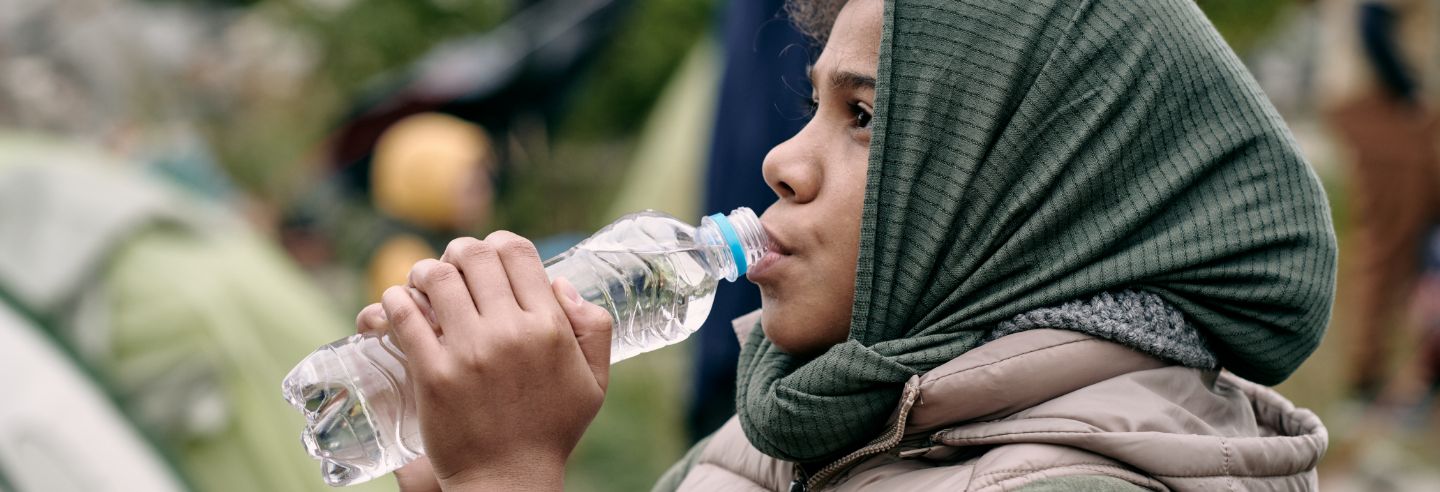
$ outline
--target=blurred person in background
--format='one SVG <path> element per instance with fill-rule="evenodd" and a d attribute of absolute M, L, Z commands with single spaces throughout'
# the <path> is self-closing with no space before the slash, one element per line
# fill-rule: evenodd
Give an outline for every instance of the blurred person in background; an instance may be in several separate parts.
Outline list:
<path fill-rule="evenodd" d="M 364 168 L 370 173 L 363 189 L 343 191 L 369 199 L 365 203 L 352 203 L 346 217 L 328 217 L 327 230 L 314 231 L 314 224 L 293 224 L 281 233 L 291 254 L 313 268 L 337 261 L 357 264 L 363 276 L 359 279 L 366 302 L 377 301 L 385 287 L 406 281 L 411 264 L 422 259 L 438 257 L 443 246 L 454 237 L 481 233 L 495 228 L 502 183 L 502 165 L 490 134 L 481 126 L 449 114 L 429 112 L 406 116 L 388 127 L 376 141 L 374 151 Z M 547 259 L 578 242 L 579 236 L 561 233 L 537 240 Z M 332 255 L 335 242 L 352 251 L 339 257 Z M 337 199 L 333 194 L 318 194 L 310 199 Z M 308 248 L 322 248 L 325 253 L 308 255 Z M 338 207 L 328 206 L 333 214 Z"/>
<path fill-rule="evenodd" d="M 360 95 L 323 144 L 320 167 L 323 183 L 303 196 L 288 214 L 281 235 L 288 250 L 308 268 L 322 276 L 342 270 L 333 283 L 338 290 L 356 290 L 360 301 L 374 302 L 383 288 L 403 279 L 413 261 L 434 257 L 449 239 L 464 234 L 481 234 L 511 219 L 514 210 L 501 206 L 514 169 L 538 164 L 531 154 L 546 153 L 549 133 L 560 117 L 576 84 L 614 33 L 618 18 L 628 10 L 631 0 L 521 1 L 518 12 L 484 33 L 447 39 L 400 68 L 376 78 L 373 88 Z M 554 255 L 577 243 L 581 236 L 562 231 L 539 241 L 544 253 Z M 365 273 L 358 279 L 343 274 L 354 267 Z M 351 304 L 355 296 L 339 295 L 341 303 Z"/>
<path fill-rule="evenodd" d="M 1424 256 L 1424 273 L 1420 278 L 1416 297 L 1419 301 L 1414 312 L 1415 316 L 1420 322 L 1421 336 L 1420 353 L 1416 359 L 1421 362 L 1415 365 L 1416 379 L 1424 385 L 1425 395 L 1420 405 L 1420 409 L 1433 410 L 1440 396 L 1440 226 L 1432 228 L 1427 238 Z"/>
<path fill-rule="evenodd" d="M 401 120 L 387 129 L 377 142 L 371 172 L 371 188 L 376 208 L 388 218 L 388 231 L 377 232 L 377 243 L 366 267 L 366 298 L 374 303 L 385 287 L 405 282 L 410 266 L 421 259 L 438 257 L 443 244 L 463 232 L 484 229 L 489 226 L 495 191 L 493 177 L 498 164 L 489 136 L 478 126 L 451 116 L 437 113 L 421 113 Z"/>
<path fill-rule="evenodd" d="M 1440 343 L 1440 338 L 1401 327 L 1414 326 L 1411 308 L 1430 232 L 1440 224 L 1440 114 L 1435 107 L 1440 101 L 1440 3 L 1429 0 L 1335 0 L 1322 5 L 1328 28 L 1334 32 L 1322 73 L 1322 95 L 1328 120 L 1349 152 L 1350 188 L 1359 238 L 1351 250 L 1354 285 L 1346 290 L 1353 296 L 1353 326 L 1349 364 L 1352 395 L 1365 403 L 1380 398 L 1413 402 L 1417 397 L 1414 391 L 1394 388 L 1405 394 L 1385 394 L 1395 368 L 1391 342 L 1403 337 L 1427 344 Z M 1420 350 L 1414 364 L 1424 368 L 1419 374 L 1434 374 L 1440 359 L 1429 356 L 1435 349 Z"/>
<path fill-rule="evenodd" d="M 1319 3 L 1323 27 L 1327 32 L 1318 74 L 1320 110 L 1336 139 L 1347 178 L 1355 235 L 1344 254 L 1350 257 L 1345 288 L 1348 334 L 1344 342 L 1347 400 L 1339 407 L 1346 422 L 1337 425 L 1329 464 L 1332 485 L 1360 490 L 1405 490 L 1435 487 L 1434 471 L 1415 464 L 1434 463 L 1434 457 L 1406 446 L 1412 439 L 1426 440 L 1426 427 L 1436 421 L 1431 411 L 1440 372 L 1440 289 L 1437 284 L 1435 231 L 1440 224 L 1440 102 L 1440 4 L 1431 0 L 1331 0 Z"/>
<path fill-rule="evenodd" d="M 147 437 L 186 487 L 205 491 L 324 490 L 312 461 L 295 444 L 298 419 L 275 395 L 275 383 L 308 349 L 343 335 L 344 319 L 268 241 L 268 208 L 239 189 L 218 161 L 201 121 L 216 113 L 236 118 L 235 108 L 294 97 L 311 65 L 304 43 L 262 16 L 210 6 L 116 0 L 12 0 L 0 9 L 0 294 L 7 309 L 25 314 L 89 381 L 47 377 L 58 399 L 92 387 L 104 392 L 137 433 Z M 144 448 L 131 447 L 132 456 L 110 456 L 111 463 L 93 462 L 93 453 L 113 450 L 115 430 L 94 436 L 94 450 L 75 450 L 66 441 L 73 429 L 89 428 L 95 420 L 62 421 L 103 410 L 107 403 L 90 408 L 70 408 L 39 415 L 6 413 L 3 468 L 24 467 L 10 486 L 33 487 L 27 479 L 61 468 L 70 474 L 32 490 L 96 490 L 147 471 Z M 135 465 L 134 475 L 105 473 L 108 466 Z M 6 361 L 35 360 L 46 352 L 38 348 Z M 25 367 L 7 377 L 26 377 L 41 367 Z M 132 482 L 129 490 L 151 490 L 147 482 Z M 59 428 L 57 435 L 28 435 Z"/>
<path fill-rule="evenodd" d="M 45 335 L 57 341 L 115 399 L 119 408 L 174 461 L 178 471 L 195 489 L 207 491 L 286 490 L 325 490 L 312 460 L 294 443 L 301 421 L 276 394 L 276 383 L 306 351 L 343 335 L 344 320 L 298 270 L 244 220 L 216 204 L 140 170 L 144 167 L 64 139 L 11 134 L 0 136 L 0 290 L 3 298 L 42 321 Z M 65 462 L 61 466 L 84 470 L 84 462 Z M 366 489 L 386 489 L 383 481 Z"/>

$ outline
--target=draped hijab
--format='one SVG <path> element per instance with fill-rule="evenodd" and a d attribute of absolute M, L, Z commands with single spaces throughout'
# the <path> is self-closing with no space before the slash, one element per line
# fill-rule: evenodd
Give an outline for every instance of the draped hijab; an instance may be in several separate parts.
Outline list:
<path fill-rule="evenodd" d="M 789 356 L 754 330 L 741 348 L 737 401 L 738 416 L 749 441 L 768 456 L 801 463 L 833 459 L 874 437 L 894 408 L 905 380 L 973 349 L 1000 323 L 1025 312 L 1126 287 L 1159 295 L 1203 332 L 1224 368 L 1263 385 L 1281 382 L 1316 348 L 1329 318 L 1335 282 L 1336 246 L 1324 191 L 1281 120 L 1256 83 L 1191 0 L 887 0 L 849 339 L 808 361 Z"/>

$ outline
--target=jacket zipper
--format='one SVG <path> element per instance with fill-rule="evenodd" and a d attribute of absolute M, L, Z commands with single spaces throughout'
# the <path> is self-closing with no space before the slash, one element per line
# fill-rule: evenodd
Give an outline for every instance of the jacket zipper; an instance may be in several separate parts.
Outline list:
<path fill-rule="evenodd" d="M 803 468 L 798 464 L 794 464 L 795 476 L 790 488 L 790 492 L 804 492 L 818 489 L 845 469 L 865 458 L 888 451 L 896 446 L 901 442 L 909 412 L 918 394 L 918 384 L 907 384 L 902 395 L 901 404 L 895 424 L 888 429 L 886 433 L 865 446 L 825 466 L 807 479 Z"/>
<path fill-rule="evenodd" d="M 807 492 L 807 481 L 808 477 L 805 470 L 799 463 L 792 464 L 792 469 L 794 476 L 789 488 L 789 492 Z"/>

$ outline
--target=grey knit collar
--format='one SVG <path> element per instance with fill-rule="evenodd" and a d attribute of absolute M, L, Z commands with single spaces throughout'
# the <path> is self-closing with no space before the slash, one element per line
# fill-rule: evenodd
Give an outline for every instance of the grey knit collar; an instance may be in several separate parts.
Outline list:
<path fill-rule="evenodd" d="M 1182 313 L 1155 294 L 1134 290 L 1124 290 L 1116 292 L 1104 292 L 1088 299 L 1073 301 L 1056 306 L 1029 311 L 1000 324 L 992 333 L 990 339 L 1032 329 L 1046 328 L 1076 331 L 1121 344 L 1146 354 L 1188 367 L 1213 369 L 1218 366 L 1217 359 L 1200 331 L 1186 321 Z"/>

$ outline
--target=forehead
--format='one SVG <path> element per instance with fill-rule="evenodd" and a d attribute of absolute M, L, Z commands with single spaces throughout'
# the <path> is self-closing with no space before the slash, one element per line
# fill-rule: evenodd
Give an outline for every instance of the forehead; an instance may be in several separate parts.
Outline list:
<path fill-rule="evenodd" d="M 845 71 L 874 76 L 877 70 L 883 23 L 883 0 L 849 0 L 836 18 L 826 45 L 814 67 L 817 81 L 823 76 L 836 71 Z"/>

